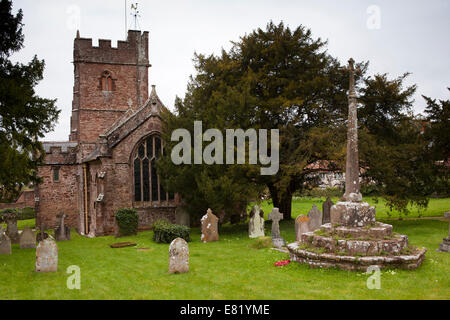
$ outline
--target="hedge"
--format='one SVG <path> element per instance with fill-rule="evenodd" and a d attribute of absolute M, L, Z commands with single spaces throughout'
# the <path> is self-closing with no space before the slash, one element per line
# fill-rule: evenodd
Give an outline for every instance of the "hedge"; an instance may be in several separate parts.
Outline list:
<path fill-rule="evenodd" d="M 172 224 L 165 220 L 158 220 L 157 222 L 153 223 L 152 227 L 153 231 L 153 241 L 160 243 L 171 243 L 174 239 L 178 238 L 182 238 L 189 243 L 190 239 L 190 228 L 185 226 L 181 225 Z"/>
<path fill-rule="evenodd" d="M 17 214 L 18 218 L 18 220 L 23 220 L 34 219 L 35 215 L 34 208 L 30 207 L 24 207 L 23 209 L 11 208 L 7 208 L 0 210 L 0 220 L 2 220 L 2 216 L 6 214 L 9 214 L 13 213 Z"/>
<path fill-rule="evenodd" d="M 119 229 L 120 236 L 136 235 L 137 234 L 138 224 L 138 213 L 135 209 L 131 208 L 123 208 L 116 211 L 115 216 Z"/>

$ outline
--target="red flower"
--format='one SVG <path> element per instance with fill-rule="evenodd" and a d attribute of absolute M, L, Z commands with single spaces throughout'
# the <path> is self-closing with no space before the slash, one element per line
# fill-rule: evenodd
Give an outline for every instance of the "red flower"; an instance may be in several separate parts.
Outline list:
<path fill-rule="evenodd" d="M 274 263 L 275 266 L 282 266 L 286 265 L 290 263 L 290 260 L 285 260 L 281 261 Z"/>

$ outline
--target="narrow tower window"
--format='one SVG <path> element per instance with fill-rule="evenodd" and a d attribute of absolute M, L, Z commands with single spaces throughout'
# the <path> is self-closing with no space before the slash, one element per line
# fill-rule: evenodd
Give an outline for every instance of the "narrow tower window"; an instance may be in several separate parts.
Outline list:
<path fill-rule="evenodd" d="M 113 81 L 111 75 L 112 74 L 108 71 L 104 71 L 101 78 L 101 83 L 102 91 L 113 91 Z"/>

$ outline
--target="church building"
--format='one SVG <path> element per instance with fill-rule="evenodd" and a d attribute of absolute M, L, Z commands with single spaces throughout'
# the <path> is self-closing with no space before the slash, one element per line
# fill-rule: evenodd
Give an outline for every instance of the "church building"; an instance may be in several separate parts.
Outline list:
<path fill-rule="evenodd" d="M 129 30 L 126 41 L 118 41 L 117 48 L 111 46 L 111 40 L 99 40 L 98 47 L 92 45 L 92 39 L 81 38 L 78 32 L 74 44 L 73 60 L 74 66 L 74 79 L 72 113 L 69 140 L 62 142 L 42 142 L 46 153 L 45 165 L 39 168 L 39 176 L 43 178 L 43 182 L 35 187 L 35 200 L 36 226 L 55 227 L 57 222 L 56 215 L 62 212 L 67 215 L 66 223 L 80 233 L 91 237 L 114 234 L 117 229 L 114 214 L 120 208 L 135 208 L 139 213 L 139 227 L 146 227 L 161 217 L 175 223 L 175 213 L 179 199 L 177 195 L 167 192 L 162 186 L 155 164 L 165 148 L 161 136 L 161 112 L 165 107 L 157 95 L 153 85 L 149 94 L 148 76 L 149 62 L 149 32 Z"/>

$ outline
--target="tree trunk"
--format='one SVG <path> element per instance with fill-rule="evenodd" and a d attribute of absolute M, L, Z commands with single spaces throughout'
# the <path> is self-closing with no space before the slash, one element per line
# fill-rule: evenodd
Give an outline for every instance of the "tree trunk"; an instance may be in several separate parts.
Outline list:
<path fill-rule="evenodd" d="M 269 184 L 268 186 L 271 196 L 274 207 L 277 207 L 283 215 L 283 220 L 290 220 L 292 219 L 291 215 L 292 207 L 292 198 L 293 196 L 291 191 L 289 190 L 284 190 L 280 197 L 279 191 L 273 184 Z"/>

